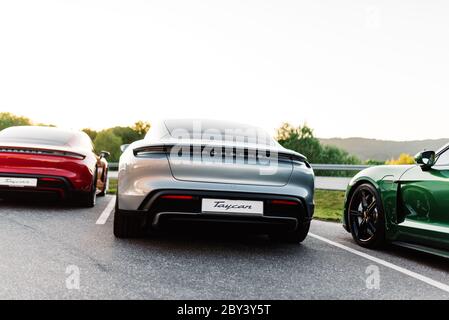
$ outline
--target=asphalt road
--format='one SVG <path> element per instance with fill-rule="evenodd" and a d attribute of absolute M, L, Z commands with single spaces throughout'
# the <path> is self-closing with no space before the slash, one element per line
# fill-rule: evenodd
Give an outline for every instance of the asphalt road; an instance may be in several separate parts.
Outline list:
<path fill-rule="evenodd" d="M 379 251 L 366 250 L 354 245 L 350 235 L 345 232 L 339 224 L 314 221 L 309 236 L 302 245 L 293 245 L 273 243 L 263 236 L 214 236 L 202 234 L 168 234 L 144 239 L 124 240 L 115 239 L 112 233 L 112 195 L 100 200 L 95 209 L 85 209 L 34 203 L 0 202 L 0 299 L 229 299 L 423 299 L 449 299 L 449 262 L 445 259 L 394 247 Z"/>

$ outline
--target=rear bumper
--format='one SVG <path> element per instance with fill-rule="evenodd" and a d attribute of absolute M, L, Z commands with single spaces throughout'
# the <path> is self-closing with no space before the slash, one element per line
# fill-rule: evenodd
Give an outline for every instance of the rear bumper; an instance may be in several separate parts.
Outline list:
<path fill-rule="evenodd" d="M 0 195 L 11 197 L 26 195 L 32 195 L 36 196 L 43 195 L 55 196 L 60 199 L 71 199 L 85 194 L 86 192 L 75 189 L 70 180 L 64 177 L 40 174 L 21 174 L 0 172 L 0 177 L 33 178 L 38 180 L 37 187 L 18 187 L 0 186 Z"/>
<path fill-rule="evenodd" d="M 246 231 L 263 232 L 290 232 L 296 230 L 298 225 L 309 222 L 313 215 L 313 206 L 306 206 L 304 199 L 298 197 L 272 194 L 229 192 L 202 190 L 179 190 L 167 189 L 154 191 L 146 197 L 137 210 L 119 210 L 121 214 L 137 216 L 142 218 L 142 228 L 158 229 L 166 226 L 171 227 L 191 228 L 200 226 L 204 228 L 208 228 L 232 226 L 232 230 L 242 229 Z M 264 201 L 264 215 L 249 215 L 225 213 L 201 213 L 201 203 L 203 198 L 211 198 L 234 199 Z M 189 200 L 163 200 L 162 196 L 167 195 L 187 195 L 193 198 Z M 283 200 L 296 203 L 295 205 L 274 205 L 271 200 Z"/>
<path fill-rule="evenodd" d="M 298 225 L 298 220 L 294 218 L 270 217 L 239 216 L 237 215 L 225 215 L 211 214 L 176 212 L 163 212 L 155 215 L 152 224 L 152 228 L 157 228 L 166 226 L 173 227 L 191 228 L 200 227 L 205 229 L 212 228 L 220 228 L 228 226 L 232 226 L 232 228 L 240 228 L 241 230 L 259 232 L 282 232 L 280 231 L 289 232 L 295 231 Z"/>
<path fill-rule="evenodd" d="M 82 160 L 78 159 L 72 159 L 61 157 L 37 155 L 8 153 L 10 154 L 0 154 L 0 176 L 19 177 L 33 177 L 31 178 L 47 177 L 61 179 L 68 183 L 72 189 L 85 192 L 91 189 L 93 179 L 95 163 L 90 164 L 90 158 Z"/>

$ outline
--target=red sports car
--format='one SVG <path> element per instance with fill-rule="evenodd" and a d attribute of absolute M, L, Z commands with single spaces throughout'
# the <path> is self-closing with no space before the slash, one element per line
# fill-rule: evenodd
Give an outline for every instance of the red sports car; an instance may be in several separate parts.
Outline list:
<path fill-rule="evenodd" d="M 29 194 L 50 194 L 66 200 L 72 200 L 85 207 L 91 207 L 95 205 L 97 195 L 101 196 L 105 194 L 107 187 L 108 164 L 106 160 L 110 153 L 104 151 L 98 156 L 94 153 L 93 144 L 89 136 L 83 132 L 66 130 L 50 127 L 21 126 L 11 127 L 0 131 L 0 196 Z"/>

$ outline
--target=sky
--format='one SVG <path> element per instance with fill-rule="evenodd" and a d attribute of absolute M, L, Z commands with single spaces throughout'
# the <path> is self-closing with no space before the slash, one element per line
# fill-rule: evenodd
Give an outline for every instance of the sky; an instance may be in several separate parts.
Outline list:
<path fill-rule="evenodd" d="M 10 112 L 29 117 L 36 121 L 78 129 L 88 127 L 99 129 L 117 125 L 129 125 L 138 120 L 153 121 L 165 118 L 207 118 L 233 120 L 263 127 L 272 132 L 285 121 L 295 125 L 307 123 L 319 137 L 361 137 L 396 140 L 448 138 L 449 94 L 449 3 L 445 1 L 358 0 L 350 1 L 225 0 L 99 1 L 0 0 L 0 112 Z"/>

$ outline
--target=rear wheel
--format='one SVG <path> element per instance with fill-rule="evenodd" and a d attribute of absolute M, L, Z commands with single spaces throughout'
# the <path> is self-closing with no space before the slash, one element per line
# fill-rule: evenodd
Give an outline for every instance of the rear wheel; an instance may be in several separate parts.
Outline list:
<path fill-rule="evenodd" d="M 349 226 L 354 240 L 361 246 L 369 248 L 375 248 L 379 247 L 385 243 L 385 220 L 380 197 L 378 191 L 370 184 L 361 184 L 355 191 L 350 199 L 350 201 L 347 214 Z"/>
<path fill-rule="evenodd" d="M 303 242 L 307 236 L 309 231 L 310 226 L 310 222 L 305 222 L 307 223 L 300 224 L 294 232 L 284 233 L 279 233 L 269 234 L 270 238 L 272 241 L 288 243 L 293 243 L 297 244 Z"/>
<path fill-rule="evenodd" d="M 118 208 L 118 200 L 116 200 L 116 203 L 114 215 L 114 224 L 113 229 L 115 237 L 120 238 L 132 238 L 139 237 L 144 235 L 143 222 L 143 217 L 127 213 L 121 212 Z"/>
<path fill-rule="evenodd" d="M 95 174 L 92 182 L 92 186 L 90 192 L 81 196 L 81 200 L 80 198 L 79 203 L 82 207 L 90 208 L 92 208 L 94 207 L 96 203 L 97 191 L 97 176 L 95 172 Z"/>

